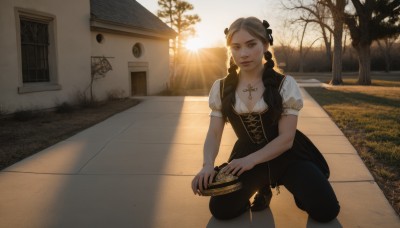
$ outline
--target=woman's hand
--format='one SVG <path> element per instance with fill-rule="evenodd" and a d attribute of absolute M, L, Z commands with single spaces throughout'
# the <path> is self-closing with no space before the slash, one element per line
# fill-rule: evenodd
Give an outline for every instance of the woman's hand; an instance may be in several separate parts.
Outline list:
<path fill-rule="evenodd" d="M 248 156 L 238 159 L 234 159 L 226 166 L 221 170 L 221 172 L 226 173 L 231 173 L 234 175 L 239 176 L 244 172 L 249 170 L 253 168 L 255 165 L 254 161 Z"/>
<path fill-rule="evenodd" d="M 201 195 L 201 191 L 202 191 L 208 187 L 208 184 L 212 183 L 212 179 L 213 180 L 216 173 L 214 170 L 214 167 L 210 165 L 205 165 L 201 170 L 194 178 L 192 181 L 192 189 L 195 195 L 196 194 Z"/>

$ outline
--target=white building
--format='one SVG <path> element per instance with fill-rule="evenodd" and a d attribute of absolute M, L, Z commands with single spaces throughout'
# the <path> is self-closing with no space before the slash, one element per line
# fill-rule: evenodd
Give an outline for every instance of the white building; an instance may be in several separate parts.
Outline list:
<path fill-rule="evenodd" d="M 94 81 L 93 87 L 93 93 L 97 99 L 104 99 L 110 94 L 116 94 L 125 96 L 138 95 L 153 95 L 166 89 L 169 76 L 169 39 L 174 38 L 177 34 L 158 18 L 134 0 L 72 0 L 68 1 L 60 0 L 0 0 L 0 49 L 3 53 L 0 57 L 0 111 L 12 112 L 18 110 L 52 108 L 64 102 L 74 102 L 78 95 L 84 93 L 89 95 L 92 65 L 105 58 L 113 70 L 107 72 L 104 77 Z"/>

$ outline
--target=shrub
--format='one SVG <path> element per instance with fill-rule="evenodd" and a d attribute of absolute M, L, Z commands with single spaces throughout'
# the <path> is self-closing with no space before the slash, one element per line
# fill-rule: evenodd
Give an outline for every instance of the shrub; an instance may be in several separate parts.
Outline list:
<path fill-rule="evenodd" d="M 85 92 L 77 91 L 75 97 L 75 101 L 77 105 L 83 108 L 86 108 L 95 106 L 96 102 L 96 100 L 93 96 L 93 99 L 90 99 Z"/>
<path fill-rule="evenodd" d="M 63 102 L 63 103 L 57 106 L 56 109 L 56 113 L 70 113 L 74 111 L 74 107 L 70 104 L 67 102 Z"/>
<path fill-rule="evenodd" d="M 8 114 L 7 110 L 4 109 L 2 105 L 0 105 L 0 118 Z"/>
<path fill-rule="evenodd" d="M 37 118 L 39 115 L 39 113 L 32 110 L 17 110 L 17 111 L 13 113 L 13 119 L 19 121 L 28 121 Z"/>
<path fill-rule="evenodd" d="M 107 92 L 107 100 L 109 100 L 109 101 L 121 99 L 125 97 L 125 91 L 122 89 L 113 89 Z"/>

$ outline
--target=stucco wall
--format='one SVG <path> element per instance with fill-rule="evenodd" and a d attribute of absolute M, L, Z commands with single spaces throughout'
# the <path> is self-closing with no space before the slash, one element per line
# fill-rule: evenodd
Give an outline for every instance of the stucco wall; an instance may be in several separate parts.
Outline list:
<path fill-rule="evenodd" d="M 148 63 L 147 80 L 147 95 L 153 95 L 166 89 L 166 85 L 169 77 L 169 44 L 168 40 L 153 39 L 122 35 L 105 32 L 101 32 L 93 31 L 91 36 L 92 46 L 92 56 L 98 56 L 113 57 L 108 59 L 112 66 L 113 70 L 108 72 L 105 77 L 95 81 L 94 86 L 93 87 L 97 97 L 101 99 L 114 89 L 124 90 L 126 96 L 131 96 L 131 83 L 129 63 Z M 136 43 L 140 43 L 143 48 L 143 53 L 139 58 L 133 57 L 132 48 Z M 103 34 L 104 40 L 101 44 L 96 41 L 96 34 Z"/>
<path fill-rule="evenodd" d="M 37 109 L 50 108 L 65 101 L 72 101 L 75 97 L 78 91 L 83 91 L 87 86 L 90 80 L 90 50 L 91 46 L 90 33 L 90 7 L 89 0 L 72 0 L 68 1 L 60 0 L 0 0 L 0 50 L 2 50 L 2 55 L 0 55 L 0 103 L 1 109 L 10 112 L 17 110 L 28 109 Z M 56 83 L 61 86 L 61 90 L 23 93 L 18 93 L 18 88 L 23 87 L 21 75 L 19 46 L 18 27 L 18 17 L 16 13 L 18 9 L 32 13 L 44 14 L 54 17 L 54 26 L 55 58 L 51 60 L 55 62 L 56 70 Z"/>
<path fill-rule="evenodd" d="M 108 94 L 117 91 L 124 91 L 124 94 L 115 94 L 117 95 L 131 96 L 131 78 L 130 73 L 132 69 L 132 64 L 147 65 L 147 95 L 153 95 L 165 90 L 169 76 L 169 42 L 165 39 L 142 38 L 137 36 L 116 34 L 112 32 L 104 32 L 90 31 L 90 0 L 72 0 L 68 1 L 60 0 L 0 0 L 0 49 L 2 53 L 0 57 L 0 112 L 13 112 L 19 110 L 52 108 L 64 102 L 75 102 L 78 94 L 89 90 L 91 69 L 91 56 L 97 56 L 114 57 L 108 59 L 112 66 L 113 70 L 107 73 L 105 77 L 95 81 L 93 87 L 95 97 L 100 100 L 107 98 Z M 21 11 L 36 15 L 44 15 L 53 19 L 52 25 L 54 37 L 54 54 L 50 59 L 55 71 L 50 77 L 55 77 L 54 83 L 43 83 L 56 85 L 56 89 L 50 90 L 35 89 L 30 91 L 29 87 L 42 88 L 43 86 L 35 87 L 41 83 L 22 83 L 19 25 L 19 15 Z M 143 54 L 138 59 L 132 54 L 132 47 L 139 42 L 143 48 Z M 95 40 L 98 33 L 103 34 L 104 40 L 101 44 Z"/>

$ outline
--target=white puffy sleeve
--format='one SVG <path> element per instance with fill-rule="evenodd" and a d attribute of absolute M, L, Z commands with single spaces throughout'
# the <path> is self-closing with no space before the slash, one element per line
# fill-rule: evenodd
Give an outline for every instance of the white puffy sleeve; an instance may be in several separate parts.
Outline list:
<path fill-rule="evenodd" d="M 220 93 L 220 87 L 221 79 L 215 81 L 210 91 L 209 98 L 209 106 L 211 110 L 210 116 L 221 117 L 223 117 L 221 110 L 222 108 L 222 103 Z"/>
<path fill-rule="evenodd" d="M 300 91 L 299 87 L 294 78 L 290 76 L 286 76 L 282 85 L 280 92 L 283 102 L 283 111 L 282 115 L 298 115 L 300 110 L 303 106 L 303 100 Z"/>

